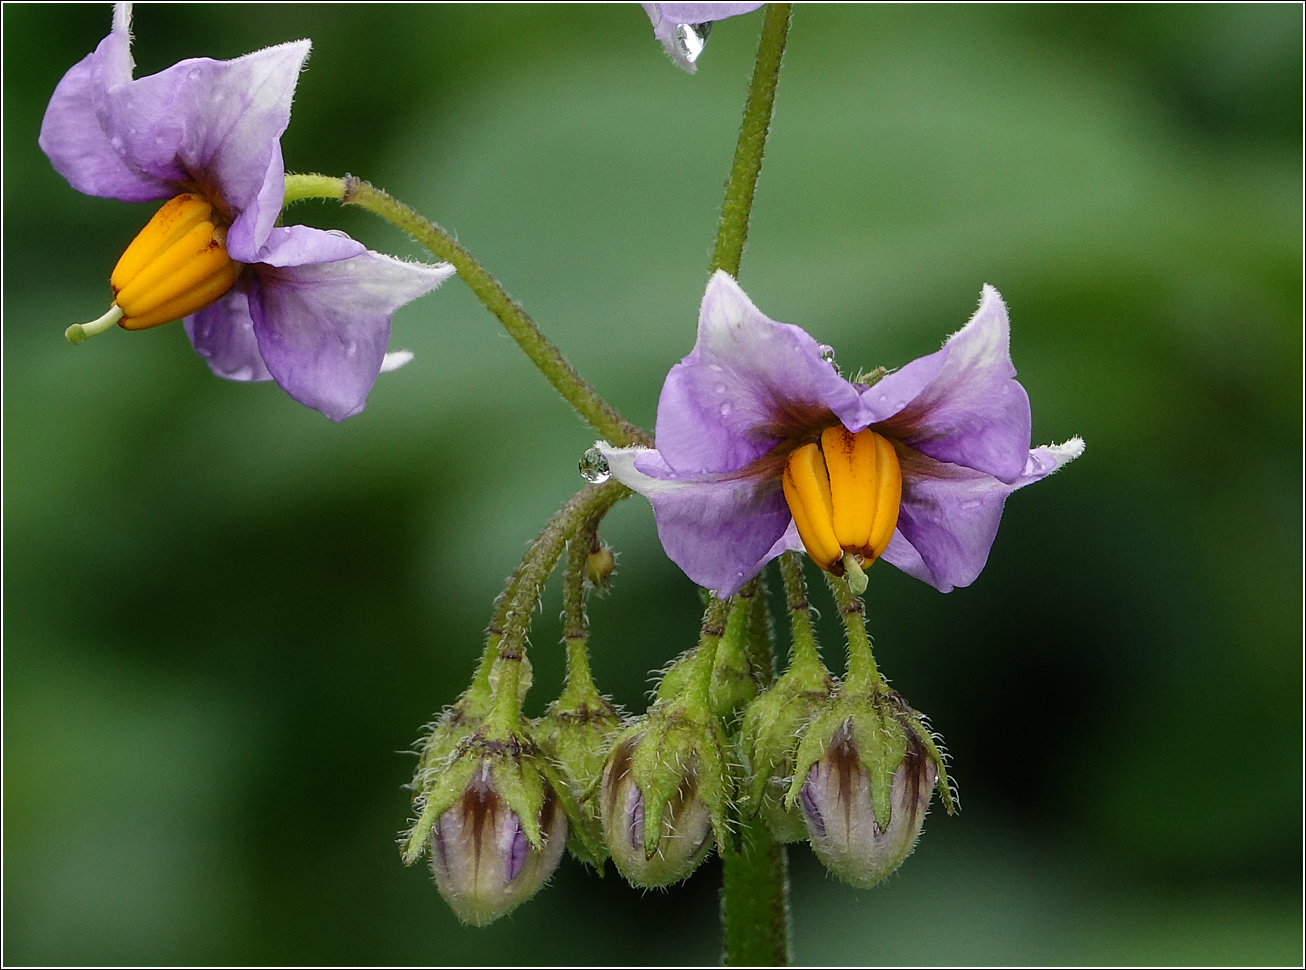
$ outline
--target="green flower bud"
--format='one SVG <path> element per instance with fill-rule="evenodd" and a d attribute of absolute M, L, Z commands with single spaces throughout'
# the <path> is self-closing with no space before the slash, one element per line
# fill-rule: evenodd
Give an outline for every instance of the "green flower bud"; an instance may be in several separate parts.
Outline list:
<path fill-rule="evenodd" d="M 847 685 L 807 724 L 795 760 L 795 773 L 785 803 L 801 809 L 811 846 L 824 864 L 839 877 L 858 888 L 872 887 L 897 869 L 913 849 L 921 831 L 933 789 L 937 786 L 950 813 L 954 808 L 942 756 L 922 718 L 896 693 L 881 684 L 868 692 L 848 689 Z"/>
<path fill-rule="evenodd" d="M 563 695 L 535 725 L 532 733 L 542 750 L 553 762 L 561 782 L 569 788 L 570 798 L 566 806 L 571 825 L 570 849 L 580 860 L 596 867 L 601 867 L 608 854 L 604 845 L 598 798 L 598 788 L 611 738 L 621 728 L 621 717 L 616 707 L 595 691 L 576 700 Z"/>
<path fill-rule="evenodd" d="M 478 732 L 465 736 L 443 760 L 435 762 L 425 757 L 413 784 L 418 820 L 402 838 L 404 862 L 409 865 L 428 850 L 437 887 L 456 914 L 467 922 L 481 927 L 508 913 L 534 894 L 556 869 L 567 840 L 567 819 L 547 759 L 523 731 L 498 739 Z M 450 732 L 441 732 L 442 743 Z"/>
<path fill-rule="evenodd" d="M 601 542 L 595 534 L 591 549 L 586 560 L 584 569 L 585 577 L 595 590 L 602 591 L 609 589 L 616 565 L 615 556 L 612 550 Z"/>
<path fill-rule="evenodd" d="M 543 886 L 558 865 L 567 839 L 567 821 L 552 787 L 545 784 L 538 814 L 533 820 L 538 831 L 535 845 L 529 837 L 522 816 L 513 810 L 495 785 L 493 759 L 487 758 L 453 805 L 440 815 L 431 829 L 429 840 L 430 863 L 439 891 L 460 919 L 475 926 L 484 926 L 513 910 Z"/>
<path fill-rule="evenodd" d="M 660 707 L 656 705 L 642 721 L 629 728 L 615 741 L 603 773 L 600 800 L 603 829 L 611 856 L 623 876 L 634 885 L 645 887 L 665 886 L 688 877 L 710 850 L 714 832 L 719 839 L 723 835 L 728 782 L 721 729 L 710 712 L 692 713 L 689 704 L 672 702 Z"/>
<path fill-rule="evenodd" d="M 818 661 L 814 663 L 796 663 L 765 692 L 750 703 L 745 711 L 740 734 L 740 747 L 751 770 L 745 809 L 750 815 L 761 812 L 777 841 L 785 842 L 799 841 L 809 837 L 800 807 L 786 803 L 785 795 L 791 784 L 802 730 L 809 721 L 829 704 L 835 684 L 828 672 Z"/>

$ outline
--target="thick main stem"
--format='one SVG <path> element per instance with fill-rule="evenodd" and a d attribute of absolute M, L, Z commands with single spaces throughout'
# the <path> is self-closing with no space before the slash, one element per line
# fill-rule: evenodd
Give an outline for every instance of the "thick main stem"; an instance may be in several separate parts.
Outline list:
<path fill-rule="evenodd" d="M 318 175 L 287 175 L 285 203 L 311 198 L 333 199 L 365 208 L 405 231 L 437 257 L 452 264 L 463 281 L 500 322 L 533 363 L 585 421 L 604 438 L 616 446 L 652 445 L 649 434 L 629 422 L 584 380 L 523 309 L 485 268 L 443 228 L 376 187 L 353 177 L 340 178 Z"/>
<path fill-rule="evenodd" d="M 789 920 L 787 852 L 785 846 L 774 839 L 764 819 L 759 816 L 741 821 L 736 835 L 723 854 L 722 919 L 725 936 L 726 961 L 728 965 L 786 966 L 790 959 L 788 938 Z M 748 595 L 747 653 L 755 674 L 763 687 L 769 687 L 774 681 L 774 647 L 763 572 L 742 590 L 740 596 Z"/>
<path fill-rule="evenodd" d="M 786 847 L 773 839 L 763 820 L 746 822 L 736 846 L 724 852 L 721 910 L 727 966 L 786 966 L 789 962 L 788 928 L 789 894 Z M 754 69 L 718 225 L 710 272 L 720 269 L 737 278 L 748 231 L 753 203 L 774 109 L 775 94 L 792 13 L 792 3 L 768 3 Z"/>
<path fill-rule="evenodd" d="M 726 966 L 786 966 L 790 960 L 788 937 L 789 914 L 787 853 L 784 845 L 774 840 L 764 819 L 758 816 L 742 823 L 737 842 L 738 849 L 730 848 L 723 855 L 722 919 L 725 933 Z"/>

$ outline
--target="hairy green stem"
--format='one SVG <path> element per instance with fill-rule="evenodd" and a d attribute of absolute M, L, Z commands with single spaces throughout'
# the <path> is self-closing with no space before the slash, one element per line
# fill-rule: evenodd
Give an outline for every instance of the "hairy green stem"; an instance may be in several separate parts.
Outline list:
<path fill-rule="evenodd" d="M 618 501 L 633 493 L 614 479 L 602 484 L 590 484 L 581 489 L 553 516 L 530 546 L 500 595 L 488 630 L 487 655 L 506 642 L 514 647 L 522 642 L 546 581 L 553 571 L 567 543 L 585 523 L 599 519 Z"/>
<path fill-rule="evenodd" d="M 580 524 L 567 544 L 567 564 L 564 580 L 562 633 L 567 652 L 567 669 L 565 686 L 561 699 L 573 696 L 588 698 L 598 693 L 593 681 L 588 655 L 588 619 L 586 613 L 586 564 L 597 541 L 597 530 L 606 508 L 594 512 Z"/>
<path fill-rule="evenodd" d="M 737 279 L 748 230 L 755 193 L 774 110 L 775 94 L 792 14 L 792 3 L 771 3 L 767 6 L 756 60 L 718 226 L 709 274 L 720 268 Z"/>
<path fill-rule="evenodd" d="M 786 593 L 786 603 L 790 618 L 792 641 L 791 665 L 808 665 L 824 669 L 816 640 L 801 557 L 798 553 L 790 551 L 783 554 L 779 560 Z"/>
<path fill-rule="evenodd" d="M 786 847 L 775 840 L 761 817 L 739 820 L 739 828 L 723 854 L 723 882 L 721 894 L 721 917 L 725 935 L 726 965 L 781 966 L 789 963 L 788 865 Z M 774 682 L 774 640 L 763 573 L 744 587 L 738 595 L 748 601 L 747 653 L 754 673 L 764 690 Z"/>
<path fill-rule="evenodd" d="M 311 198 L 331 199 L 365 208 L 405 231 L 437 257 L 453 265 L 461 279 L 499 320 L 515 341 L 560 394 L 595 431 L 616 446 L 651 445 L 652 439 L 646 432 L 629 422 L 585 381 L 541 331 L 525 311 L 474 257 L 444 229 L 378 188 L 353 177 L 340 178 L 318 175 L 287 175 L 285 203 Z"/>
<path fill-rule="evenodd" d="M 834 596 L 845 629 L 848 649 L 848 666 L 845 682 L 846 689 L 868 690 L 887 686 L 879 672 L 873 654 L 872 646 L 865 622 L 865 607 L 861 597 L 852 592 L 846 579 L 826 573 L 826 580 Z"/>
<path fill-rule="evenodd" d="M 774 842 L 763 821 L 746 822 L 736 846 L 725 851 L 721 906 L 726 966 L 783 966 L 789 963 L 788 932 L 789 891 L 785 845 Z M 717 230 L 710 271 L 723 270 L 737 279 L 773 113 L 775 95 L 792 13 L 792 3 L 768 3 L 756 59 Z M 766 655 L 750 635 L 750 659 L 772 667 L 761 684 L 770 685 L 773 673 L 768 617 L 753 616 L 749 633 L 760 627 L 766 631 Z"/>

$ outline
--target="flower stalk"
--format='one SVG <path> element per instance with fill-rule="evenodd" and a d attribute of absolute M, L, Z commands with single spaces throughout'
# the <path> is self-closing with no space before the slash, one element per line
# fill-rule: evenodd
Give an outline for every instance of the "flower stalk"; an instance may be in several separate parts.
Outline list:
<path fill-rule="evenodd" d="M 845 683 L 847 690 L 867 691 L 887 687 L 874 659 L 870 637 L 866 629 L 864 601 L 851 588 L 851 583 L 847 577 L 837 577 L 825 572 L 828 584 L 835 599 L 846 633 L 848 649 L 848 665 Z"/>
<path fill-rule="evenodd" d="M 520 305 L 474 257 L 443 228 L 385 192 L 358 178 L 295 174 L 286 176 L 286 203 L 311 198 L 333 199 L 343 204 L 360 206 L 392 223 L 457 270 L 458 276 L 496 317 L 535 366 L 587 423 L 609 442 L 651 444 L 651 436 L 627 420 L 576 371 Z"/>
<path fill-rule="evenodd" d="M 792 14 L 792 3 L 769 3 L 766 9 L 759 47 L 720 217 L 709 275 L 719 268 L 737 278 L 748 231 L 755 193 L 774 110 L 775 94 Z"/>
<path fill-rule="evenodd" d="M 726 965 L 788 966 L 789 889 L 786 848 L 774 840 L 764 822 L 756 820 L 744 825 L 737 846 L 724 849 L 721 906 Z M 717 230 L 709 275 L 720 269 L 737 278 L 774 108 L 775 94 L 792 14 L 791 3 L 769 3 L 766 10 L 756 59 Z M 750 658 L 756 667 L 773 667 L 769 620 L 765 615 L 750 622 Z M 759 670 L 762 685 L 770 685 L 774 670 Z M 757 597 L 758 609 L 750 611 L 756 619 L 758 610 L 765 611 L 765 593 Z M 765 632 L 765 649 L 757 642 Z"/>

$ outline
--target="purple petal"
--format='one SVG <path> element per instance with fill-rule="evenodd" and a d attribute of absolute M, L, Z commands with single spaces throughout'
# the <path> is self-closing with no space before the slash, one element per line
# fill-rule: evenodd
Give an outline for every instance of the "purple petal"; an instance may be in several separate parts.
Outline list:
<path fill-rule="evenodd" d="M 214 374 L 230 380 L 245 381 L 262 381 L 272 379 L 259 350 L 246 294 L 244 288 L 247 282 L 243 280 L 217 302 L 185 319 L 184 326 L 197 353 L 205 359 Z"/>
<path fill-rule="evenodd" d="M 277 268 L 301 267 L 311 264 L 339 262 L 369 253 L 366 247 L 340 230 L 320 230 L 302 226 L 276 228 L 269 236 L 261 251 L 258 263 Z"/>
<path fill-rule="evenodd" d="M 707 23 L 754 12 L 762 4 L 641 4 L 653 25 L 653 36 L 660 40 L 666 40 L 680 23 Z"/>
<path fill-rule="evenodd" d="M 120 153 L 121 139 L 116 144 L 102 124 L 107 111 L 108 90 L 130 83 L 134 65 L 130 51 L 130 12 L 125 3 L 116 6 L 112 32 L 86 57 L 65 74 L 53 93 L 42 122 L 39 144 L 56 170 L 80 193 L 132 202 L 166 199 L 178 191 L 170 182 L 146 173 L 125 160 Z"/>
<path fill-rule="evenodd" d="M 677 36 L 677 29 L 682 25 L 699 25 L 750 12 L 760 7 L 762 3 L 643 3 L 642 5 L 654 28 L 655 38 L 659 40 L 674 63 L 689 73 L 695 73 L 697 56 L 703 47 L 700 40 L 694 49 L 685 46 L 682 38 Z"/>
<path fill-rule="evenodd" d="M 530 849 L 530 845 L 520 820 L 515 812 L 508 811 L 504 813 L 503 825 L 506 844 L 502 853 L 504 865 L 504 883 L 510 883 L 519 875 L 526 861 Z"/>
<path fill-rule="evenodd" d="M 659 538 L 667 554 L 695 583 L 718 592 L 722 599 L 734 593 L 759 572 L 763 565 L 784 549 L 778 544 L 792 520 L 778 480 L 734 479 L 724 476 L 679 479 L 657 452 L 647 449 L 614 449 L 600 441 L 599 446 L 614 477 L 650 500 L 654 510 Z"/>
<path fill-rule="evenodd" d="M 338 422 L 361 411 L 381 368 L 389 336 L 392 315 L 399 307 L 432 290 L 455 271 L 446 264 L 431 265 L 410 263 L 368 251 L 346 237 L 302 226 L 274 229 L 265 248 L 265 262 L 255 266 L 254 281 L 249 289 L 250 309 L 261 356 L 273 378 L 291 397 Z M 346 257 L 356 245 L 362 252 Z M 316 252 L 322 261 L 309 261 Z"/>
<path fill-rule="evenodd" d="M 858 417 L 861 413 L 858 391 L 821 358 L 820 346 L 801 328 L 773 321 L 760 312 L 732 278 L 720 270 L 710 280 L 701 307 L 697 341 L 693 351 L 670 371 L 659 402 L 656 430 L 658 451 L 679 476 L 737 471 L 761 457 L 787 435 L 836 422 L 836 416 Z"/>
<path fill-rule="evenodd" d="M 279 139 L 289 121 L 291 101 L 299 71 L 311 47 L 308 41 L 288 43 L 226 62 L 203 58 L 185 60 L 155 75 L 132 81 L 128 12 L 122 4 L 115 13 L 113 30 L 94 52 L 67 73 L 54 92 L 43 123 L 40 142 L 55 167 L 79 191 L 133 202 L 165 198 L 184 190 L 199 189 L 233 221 L 227 239 L 228 251 L 239 261 L 252 262 L 279 214 L 285 190 Z"/>
<path fill-rule="evenodd" d="M 983 472 L 1011 484 L 1023 474 L 1029 450 L 1031 419 L 1028 395 L 1016 380 L 1009 347 L 1009 326 L 1006 310 L 996 290 L 985 285 L 979 309 L 964 328 L 948 339 L 941 351 L 912 362 L 863 392 L 862 401 L 868 423 L 875 423 L 878 430 L 935 459 Z"/>
<path fill-rule="evenodd" d="M 897 529 L 882 558 L 943 592 L 971 584 L 983 569 L 996 534 L 1006 496 L 1015 490 L 1045 477 L 1083 453 L 1083 441 L 1077 436 L 1060 445 L 1043 446 L 1028 452 L 1024 472 L 1009 484 L 974 469 L 938 461 L 923 454 L 908 451 L 899 453 L 903 476 L 903 497 Z"/>
<path fill-rule="evenodd" d="M 101 122 L 128 164 L 153 177 L 180 183 L 194 183 L 211 200 L 219 202 L 233 221 L 227 239 L 228 250 L 237 261 L 253 262 L 280 209 L 285 189 L 279 140 L 289 121 L 291 101 L 300 68 L 311 47 L 306 40 L 262 50 L 228 62 L 199 58 L 185 60 L 157 74 L 108 90 L 107 115 Z"/>

